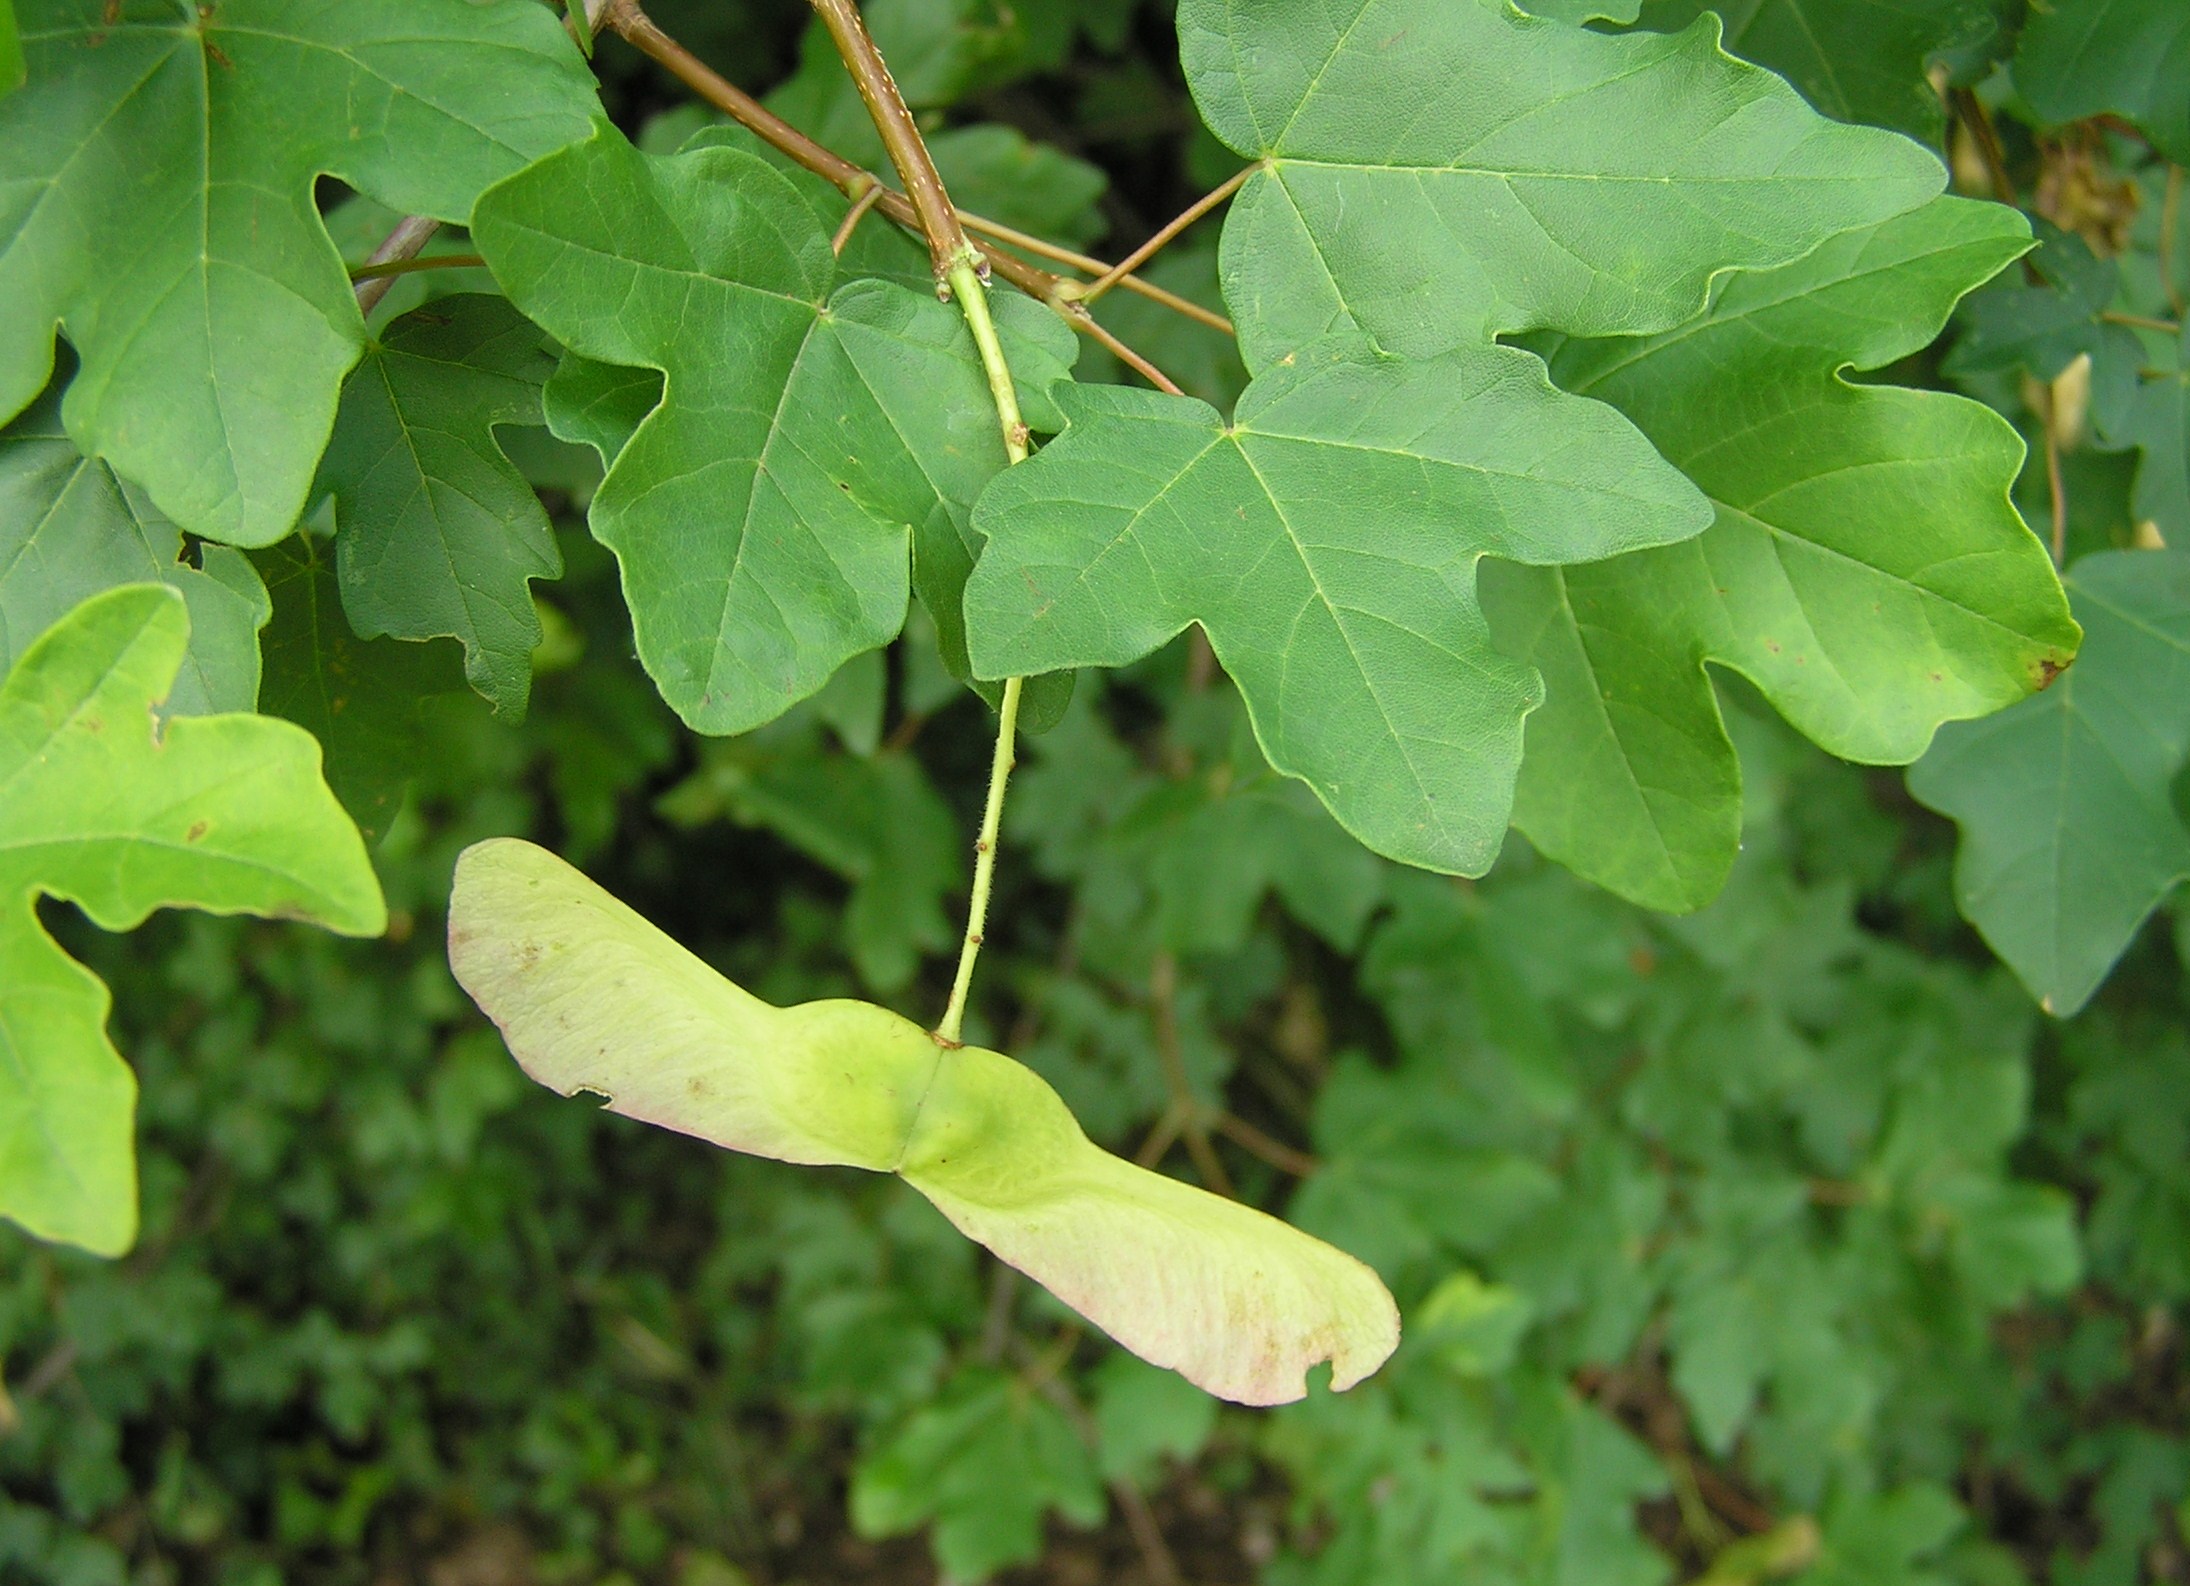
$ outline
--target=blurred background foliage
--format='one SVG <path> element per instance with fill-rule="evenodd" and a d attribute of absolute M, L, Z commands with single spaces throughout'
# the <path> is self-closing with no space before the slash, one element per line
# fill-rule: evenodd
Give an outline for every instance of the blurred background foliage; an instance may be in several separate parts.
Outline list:
<path fill-rule="evenodd" d="M 765 998 L 870 995 L 923 1018 L 940 1008 L 990 727 L 917 633 L 769 728 L 730 742 L 684 735 L 636 667 L 611 563 L 582 531 L 588 456 L 530 432 L 509 439 L 557 515 L 570 576 L 540 591 L 548 629 L 530 719 L 511 727 L 463 690 L 451 647 L 356 643 L 344 663 L 413 680 L 334 751 L 347 796 L 388 812 L 377 856 L 397 922 L 387 941 L 355 944 L 259 923 L 171 915 L 124 941 L 49 906 L 48 923 L 116 989 L 115 1031 L 143 1078 L 144 1243 L 111 1265 L 0 1232 L 0 1580 L 83 1586 L 601 1583 L 1268 1582 L 1271 1586 L 2092 1585 L 2189 1581 L 2190 1030 L 2184 993 L 2190 910 L 2155 917 L 2086 1013 L 2046 1020 L 1954 911 L 1951 830 L 1886 773 L 1829 761 L 1723 676 L 1749 786 L 1744 853 L 1724 897 L 1689 919 L 1649 916 L 1535 860 L 1520 839 L 1480 884 L 1407 873 L 1369 856 L 1259 758 L 1232 690 L 1194 641 L 1078 691 L 1061 723 L 1025 748 L 973 1036 L 1036 1065 L 1105 1144 L 1282 1212 L 1376 1264 L 1409 1318 L 1401 1355 L 1357 1391 L 1263 1414 L 1232 1410 L 1110 1348 L 893 1181 L 740 1160 L 529 1086 L 446 973 L 439 912 L 459 847 L 512 831 L 550 843 Z M 1114 257 L 1228 170 L 1180 87 L 1168 15 L 1137 0 L 876 0 L 866 9 L 965 206 Z M 1757 53 L 1830 110 L 1939 138 L 1964 190 L 2021 197 L 2150 316 L 2190 281 L 2180 176 L 2119 116 L 2050 124 L 1995 66 L 2014 49 L 2016 8 L 1971 0 L 1915 41 L 1931 82 L 1842 100 L 1745 7 Z M 2070 556 L 2151 534 L 2134 465 L 2081 420 L 2074 345 L 1965 359 L 1953 378 L 2018 421 L 2033 443 L 2022 503 L 2042 531 L 2059 506 Z M 699 54 L 856 159 L 879 159 L 862 111 L 791 0 L 657 0 L 655 17 Z M 1194 393 L 1225 401 L 1243 378 L 1225 338 L 1132 299 L 1110 323 Z M 327 574 L 304 541 L 269 555 L 268 699 L 284 698 L 284 636 L 328 611 Z M 627 128 L 671 146 L 703 121 L 634 55 L 604 40 L 600 68 Z M 1214 228 L 1199 229 L 1148 273 L 1214 305 Z M 362 253 L 385 219 L 329 195 Z M 1941 348 L 1887 374 L 1936 384 Z"/>

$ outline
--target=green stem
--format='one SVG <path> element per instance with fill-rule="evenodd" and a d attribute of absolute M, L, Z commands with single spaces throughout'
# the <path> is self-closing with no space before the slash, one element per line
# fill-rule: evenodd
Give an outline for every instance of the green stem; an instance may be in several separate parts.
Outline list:
<path fill-rule="evenodd" d="M 972 259 L 963 257 L 952 264 L 945 278 L 963 313 L 976 346 L 1001 425 L 1008 463 L 1015 464 L 1029 456 L 1028 432 L 1019 407 L 1015 385 L 989 309 L 985 286 Z"/>
<path fill-rule="evenodd" d="M 444 254 L 373 262 L 355 267 L 349 272 L 353 282 L 386 278 L 438 269 L 483 268 L 486 262 L 482 256 L 475 254 Z"/>
<path fill-rule="evenodd" d="M 956 1044 L 962 1040 L 963 1019 L 976 962 L 984 939 L 1006 788 L 1015 762 L 1016 725 L 1024 679 L 1006 679 L 1000 699 L 998 729 L 982 823 L 975 847 L 975 869 L 960 957 L 946 1009 L 934 1032 L 940 1040 Z M 1028 431 L 1020 411 L 1012 376 L 989 310 L 986 287 L 971 258 L 962 256 L 951 265 L 945 278 L 962 311 L 977 348 L 1002 430 L 1008 466 L 1022 461 L 1029 455 Z"/>
<path fill-rule="evenodd" d="M 980 830 L 975 847 L 976 860 L 966 928 L 951 993 L 945 1011 L 934 1032 L 940 1040 L 955 1045 L 962 1041 L 963 1021 L 975 966 L 983 943 L 992 888 L 1002 811 L 1009 777 L 1015 762 L 1016 723 L 1025 679 L 1006 679 L 1001 696 L 996 742 L 992 758 L 989 786 Z"/>
<path fill-rule="evenodd" d="M 976 346 L 1000 424 L 1008 465 L 1025 461 L 1030 447 L 1012 376 L 988 306 L 985 257 L 966 234 L 918 128 L 851 0 L 810 0 L 825 23 L 900 176 L 932 255 L 939 291 L 957 300 Z M 1011 677 L 1004 682 L 988 789 L 979 833 L 966 928 L 949 1001 L 933 1034 L 945 1044 L 960 1045 L 967 1001 L 987 922 L 1005 794 L 1015 757 L 1016 726 L 1024 679 Z"/>

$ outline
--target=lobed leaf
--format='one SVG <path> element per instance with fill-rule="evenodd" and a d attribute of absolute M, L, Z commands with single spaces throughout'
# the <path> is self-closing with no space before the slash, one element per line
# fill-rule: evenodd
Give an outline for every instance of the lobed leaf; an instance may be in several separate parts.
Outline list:
<path fill-rule="evenodd" d="M 2190 554 L 2175 550 L 2096 553 L 2077 562 L 2065 580 L 2086 641 L 2074 667 L 2046 693 L 1981 722 L 1952 727 L 1909 773 L 1910 793 L 1962 826 L 1955 885 L 1961 909 L 2047 1011 L 2065 1018 L 2082 1008 L 2151 911 L 2177 882 L 2190 877 L 2190 820 L 2181 801 L 2180 779 L 2190 754 Z"/>
<path fill-rule="evenodd" d="M 608 1109 L 759 1156 L 898 1172 L 965 1232 L 1038 1281 L 1133 1352 L 1223 1397 L 1259 1405 L 1301 1398 L 1309 1366 L 1328 1359 L 1337 1390 L 1369 1376 L 1397 1345 L 1397 1313 L 1378 1279 L 1357 1261 L 1261 1213 L 1129 1164 L 1093 1145 L 1045 1082 L 1010 1058 L 976 1047 L 946 1047 L 908 1021 L 871 1004 L 827 1000 L 779 1010 L 749 996 L 552 854 L 515 839 L 477 843 L 459 858 L 450 913 L 450 961 L 458 980 L 497 1024 L 526 1072 L 558 1093 L 599 1092 Z"/>
<path fill-rule="evenodd" d="M 1882 220 L 1935 196 L 1945 183 L 1938 159 L 1904 138 L 1822 120 L 1782 79 L 1724 55 L 1711 17 L 1679 35 L 1603 35 L 1519 14 L 1500 0 L 1343 0 L 1316 7 L 1182 0 L 1178 19 L 1187 81 L 1211 130 L 1261 167 L 1235 199 L 1223 232 L 1224 287 L 1251 371 L 1335 329 L 1359 327 L 1388 351 L 1421 355 L 1537 327 L 1594 335 L 1655 333 L 1693 316 L 1717 272 L 1790 262 L 1836 232 Z"/>
<path fill-rule="evenodd" d="M 422 703 L 460 691 L 464 683 L 451 646 L 358 639 L 342 610 L 334 547 L 325 536 L 307 528 L 256 557 L 273 607 L 264 635 L 263 711 L 299 724 L 322 745 L 326 781 L 368 840 L 377 841 L 394 817 L 424 752 Z"/>
<path fill-rule="evenodd" d="M 1842 368 L 1878 368 L 1928 343 L 1961 295 L 2028 247 L 2027 227 L 2006 207 L 1946 197 L 1881 225 L 1843 234 L 1792 266 L 1731 278 L 1702 318 L 1653 338 L 1564 343 L 1550 357 L 1555 381 L 1619 408 L 1713 500 L 1715 522 L 1698 540 L 1583 567 L 1535 570 L 1498 566 L 1486 577 L 1486 605 L 1500 639 L 1544 672 L 1547 702 L 1528 724 L 1515 822 L 1544 851 L 1603 885 L 1655 908 L 1692 910 L 1716 895 L 1734 860 L 1741 830 L 1741 772 L 1704 667 L 1715 662 L 1748 676 L 1803 733 L 1844 759 L 1899 764 L 1920 755 L 1941 722 L 1986 714 L 2041 688 L 2073 655 L 2078 634 L 2046 553 L 2007 499 L 2023 453 L 2013 429 L 1984 406 L 1952 395 L 1848 382 Z"/>
<path fill-rule="evenodd" d="M 2119 412 L 2094 412 L 2102 439 L 2109 447 L 2134 448 L 2141 453 L 2131 506 L 2137 520 L 2155 525 L 2165 545 L 2190 545 L 2190 328 L 2173 341 L 2169 357 L 2157 368 L 2146 367 L 2122 382 Z"/>
<path fill-rule="evenodd" d="M 1728 51 L 1786 77 L 1816 109 L 1835 119 L 1887 126 L 1935 144 L 1944 128 L 1940 93 L 1929 80 L 1928 67 L 1940 54 L 1969 51 L 1990 44 L 2003 26 L 2004 0 L 1650 0 L 1641 13 L 1642 25 L 1661 32 L 1688 25 L 1707 9 L 1721 16 Z"/>
<path fill-rule="evenodd" d="M 2015 85 L 2034 111 L 2057 124 L 2105 112 L 2116 112 L 2137 122 L 2170 159 L 2190 163 L 2190 13 L 2176 0 L 2061 0 L 2055 4 L 2033 7 L 2012 66 Z"/>
<path fill-rule="evenodd" d="M 339 384 L 366 342 L 354 295 L 314 204 L 314 181 L 333 175 L 402 212 L 465 222 L 481 189 L 549 150 L 582 136 L 598 110 L 591 76 L 554 17 L 529 0 L 228 0 L 203 8 L 167 0 L 23 0 L 20 12 L 31 80 L 0 102 L 0 349 L 0 417 L 13 417 L 46 385 L 58 326 L 83 359 L 61 413 L 80 449 L 141 484 L 158 507 L 189 532 L 253 547 L 272 543 L 295 526 L 335 414 Z"/>
<path fill-rule="evenodd" d="M 1201 401 L 1093 387 L 1063 392 L 1070 425 L 1060 439 L 989 485 L 974 521 L 988 545 L 965 590 L 973 666 L 983 677 L 1135 661 L 1198 621 L 1242 693 L 1270 764 L 1307 782 L 1344 826 L 1377 852 L 1432 869 L 1480 875 L 1495 857 L 1507 821 L 1524 715 L 1541 697 L 1533 675 L 1493 650 L 1473 591 L 1477 562 L 1487 553 L 1533 563 L 1585 561 L 1698 533 L 1708 517 L 1698 494 L 1610 409 L 1554 391 L 1533 356 L 1507 348 L 1464 348 L 1417 362 L 1382 358 L 1343 338 L 1286 357 L 1250 385 L 1230 426 Z"/>
<path fill-rule="evenodd" d="M 959 644 L 958 593 L 974 551 L 966 521 L 973 494 L 1005 461 L 986 386 L 956 311 L 931 296 L 878 280 L 856 280 L 829 294 L 835 271 L 826 227 L 796 187 L 755 156 L 716 146 L 656 159 L 605 128 L 591 141 L 554 154 L 496 188 L 481 201 L 473 232 L 505 290 L 530 317 L 584 358 L 663 373 L 662 400 L 623 436 L 644 395 L 630 385 L 571 374 L 551 391 L 551 421 L 614 455 L 590 511 L 594 534 L 618 555 L 642 660 L 667 700 L 696 731 L 729 735 L 765 722 L 822 686 L 846 659 L 896 637 L 915 583 L 939 623 L 947 658 Z M 1038 355 L 1019 363 L 1037 379 L 1059 378 L 1070 365 L 1069 331 L 1046 315 L 1022 324 Z"/>
<path fill-rule="evenodd" d="M 542 389 L 555 365 L 537 330 L 503 298 L 468 294 L 437 299 L 397 320 L 375 339 L 345 385 L 332 441 L 321 464 L 321 481 L 335 499 L 338 576 L 345 613 L 360 639 L 456 637 L 465 645 L 467 678 L 502 713 L 522 715 L 530 693 L 531 655 L 544 634 L 531 597 L 530 580 L 560 576 L 561 560 L 546 511 L 494 437 L 496 425 L 542 425 Z"/>
<path fill-rule="evenodd" d="M 180 591 L 189 607 L 190 641 L 184 663 L 163 703 L 163 713 L 196 715 L 249 710 L 257 704 L 261 669 L 259 637 L 272 608 L 257 571 L 241 552 L 215 544 L 198 547 L 198 566 L 185 561 L 183 535 L 137 488 L 78 451 L 60 423 L 58 384 L 12 424 L 0 430 L 0 672 L 16 661 L 31 642 L 95 592 L 129 583 L 165 582 Z"/>
<path fill-rule="evenodd" d="M 48 937 L 34 908 L 39 895 L 70 900 L 103 929 L 129 930 L 163 906 L 312 920 L 349 935 L 378 935 L 386 912 L 361 840 L 319 777 L 318 745 L 296 726 L 247 715 L 160 718 L 154 711 L 174 683 L 187 649 L 190 622 L 184 597 L 173 588 L 138 583 L 95 594 L 28 648 L 0 684 L 0 1052 L 0 1212 L 36 1234 L 114 1256 L 129 1247 L 137 1224 L 131 1126 L 135 1081 L 104 1033 L 107 988 Z"/>

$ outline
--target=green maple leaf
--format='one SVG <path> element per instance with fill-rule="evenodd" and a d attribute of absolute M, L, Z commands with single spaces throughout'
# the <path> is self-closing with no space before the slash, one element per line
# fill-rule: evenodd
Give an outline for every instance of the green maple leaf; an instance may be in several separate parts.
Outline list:
<path fill-rule="evenodd" d="M 2190 163 L 2190 13 L 2176 0 L 2061 0 L 2057 4 L 2033 6 L 2011 69 L 2016 86 L 2032 108 L 2052 122 L 2061 123 L 2111 111 L 2135 120 L 2173 161 Z"/>
<path fill-rule="evenodd" d="M 452 646 L 359 639 L 343 612 L 336 572 L 337 551 L 324 535 L 305 529 L 255 557 L 273 605 L 264 636 L 265 667 L 260 709 L 304 727 L 323 746 L 326 780 L 368 840 L 377 840 L 397 811 L 424 749 L 423 701 L 462 690 L 463 682 Z"/>
<path fill-rule="evenodd" d="M 1779 78 L 1722 54 L 1711 19 L 1680 35 L 1606 36 L 1517 14 L 1498 0 L 1346 0 L 1319 6 L 1270 6 L 1235 0 L 1183 0 L 1178 20 L 1187 79 L 1210 129 L 1261 168 L 1236 197 L 1223 236 L 1225 289 L 1250 370 L 1337 327 L 1359 326 L 1388 351 L 1418 355 L 1533 327 L 1596 335 L 1655 332 L 1691 317 L 1717 271 L 1788 262 L 1834 233 L 1892 216 L 1937 194 L 1945 175 L 1936 158 L 1894 134 L 1822 120 Z"/>
<path fill-rule="evenodd" d="M 1740 770 L 1705 669 L 1712 662 L 1747 675 L 1800 730 L 1839 756 L 1869 763 L 1902 763 L 1922 753 L 1941 721 L 1985 714 L 2023 697 L 2071 659 L 2077 635 L 2045 551 L 2008 502 L 2023 450 L 2011 428 L 1984 406 L 1953 395 L 1851 383 L 1842 368 L 1878 368 L 1928 343 L 1962 294 L 2027 248 L 2027 228 L 2005 207 L 1945 197 L 1918 211 L 1833 239 L 1799 263 L 1731 279 L 1702 318 L 1656 338 L 1568 343 L 1551 356 L 1556 381 L 1621 409 L 1714 501 L 1716 521 L 1701 539 L 1592 566 L 1538 571 L 1499 566 L 1486 580 L 1486 603 L 1500 637 L 1545 674 L 1547 703 L 1529 722 L 1515 822 L 1541 849 L 1601 884 L 1654 908 L 1692 909 L 1718 893 L 1741 837 Z"/>
<path fill-rule="evenodd" d="M 294 527 L 334 416 L 341 379 L 366 340 L 350 284 L 314 204 L 314 181 L 333 175 L 400 211 L 462 222 L 483 187 L 585 131 L 598 110 L 589 74 L 554 18 L 531 0 L 362 0 L 334 7 L 315 0 L 25 0 L 21 12 L 31 80 L 0 109 L 0 395 L 0 417 L 17 414 L 46 383 L 58 325 L 83 359 L 62 414 L 81 450 L 111 463 L 189 532 L 263 546 Z"/>
<path fill-rule="evenodd" d="M 2096 257 L 2085 239 L 2039 219 L 2034 226 L 2039 245 L 2029 252 L 2025 270 L 2002 276 L 1967 297 L 1956 313 L 1961 335 L 1941 367 L 1948 376 L 2024 370 L 2042 380 L 2052 381 L 2077 355 L 2089 353 L 2097 363 L 2109 357 L 2108 330 L 2117 331 L 2133 357 L 2137 349 L 2134 336 L 2122 327 L 2104 327 L 2097 317 L 2115 301 L 2121 283 L 2118 263 Z"/>
<path fill-rule="evenodd" d="M 38 1235 L 117 1255 L 133 1240 L 136 1216 L 131 1130 L 134 1078 L 103 1032 L 109 996 L 99 979 L 67 957 L 45 932 L 34 909 L 39 895 L 69 900 L 106 930 L 130 930 L 159 907 L 185 907 L 312 920 L 350 935 L 375 935 L 385 927 L 385 906 L 359 837 L 320 779 L 318 745 L 297 727 L 244 714 L 160 719 L 155 709 L 174 683 L 188 644 L 189 619 L 183 596 L 159 584 L 113 588 L 88 600 L 26 650 L 0 686 L 0 1052 L 0 1212 Z"/>
<path fill-rule="evenodd" d="M 1622 24 L 1633 24 L 1637 18 L 1644 0 L 1528 0 L 1517 8 L 1533 16 L 1581 25 L 1594 21 L 1605 21 Z"/>
<path fill-rule="evenodd" d="M 198 567 L 183 559 L 183 534 L 136 488 L 76 450 L 60 423 L 58 384 L 12 424 L 0 430 L 0 671 L 12 664 L 29 644 L 91 594 L 123 584 L 159 580 L 181 591 L 190 609 L 190 643 L 184 664 L 162 708 L 169 715 L 251 710 L 257 702 L 260 680 L 259 632 L 271 609 L 264 586 L 244 553 L 217 545 L 200 546 Z"/>
<path fill-rule="evenodd" d="M 0 0 L 0 95 L 20 86 L 25 81 L 26 69 L 18 24 L 14 14 L 12 0 Z"/>
<path fill-rule="evenodd" d="M 561 562 L 548 518 L 533 490 L 496 443 L 494 426 L 543 424 L 541 389 L 555 365 L 537 330 L 501 297 L 466 295 L 436 299 L 393 323 L 374 342 L 348 381 L 320 480 L 335 496 L 338 574 L 345 612 L 361 639 L 456 637 L 465 645 L 467 677 L 498 711 L 521 716 L 529 697 L 532 653 L 543 633 L 530 593 L 530 580 L 560 576 Z"/>
<path fill-rule="evenodd" d="M 1937 140 L 1944 124 L 1940 96 L 1927 77 L 1928 64 L 1941 54 L 1982 45 L 2000 31 L 2003 0 L 1650 0 L 1640 15 L 1645 27 L 1664 32 L 1686 25 L 1708 9 L 1723 18 L 1727 50 L 1789 79 L 1815 108 L 1836 119 L 1892 127 L 1928 141 Z"/>
<path fill-rule="evenodd" d="M 973 495 L 1005 459 L 986 385 L 956 309 L 890 282 L 856 279 L 835 290 L 828 227 L 793 183 L 753 156 L 721 146 L 650 158 L 608 132 L 555 154 L 492 190 L 480 203 L 473 231 L 503 287 L 529 316 L 583 357 L 663 374 L 663 398 L 625 439 L 620 430 L 638 408 L 633 384 L 581 424 L 558 398 L 614 385 L 575 375 L 551 392 L 551 418 L 567 438 L 588 438 L 614 458 L 589 512 L 594 534 L 618 555 L 642 661 L 672 707 L 697 731 L 729 735 L 769 720 L 822 686 L 846 659 L 896 637 L 916 582 L 951 654 L 958 632 L 957 597 L 975 550 L 966 521 Z M 1062 377 L 1076 351 L 1054 315 L 1015 313 L 1014 367 L 1031 385 Z"/>
<path fill-rule="evenodd" d="M 2086 637 L 2075 666 L 2047 692 L 1986 720 L 1944 729 L 1935 747 L 1909 773 L 1910 792 L 1963 828 L 1955 880 L 1961 909 L 2048 1012 L 2067 1018 L 2085 1004 L 2152 909 L 2190 870 L 2190 828 L 2179 782 L 2190 751 L 2190 552 L 2103 552 L 2078 561 L 2065 581 Z"/>
<path fill-rule="evenodd" d="M 1421 361 L 1384 359 L 1343 338 L 1301 351 L 1259 377 L 1242 397 L 1232 425 L 1197 400 L 1114 388 L 1065 390 L 1066 434 L 989 485 L 974 520 L 987 545 L 965 593 L 974 670 L 983 677 L 1135 661 L 1198 621 L 1241 692 L 1270 765 L 1307 781 L 1342 824 L 1378 853 L 1430 868 L 1479 875 L 1495 856 L 1507 817 L 1524 715 L 1540 697 L 1535 676 L 1492 649 L 1473 591 L 1477 561 L 1487 553 L 1535 563 L 1588 560 L 1697 533 L 1708 516 L 1698 494 L 1610 409 L 1554 391 L 1534 357 L 1509 348 L 1462 349 Z"/>
<path fill-rule="evenodd" d="M 2190 544 L 2190 329 L 2172 348 L 2174 367 L 2148 371 L 2126 390 L 2122 411 L 2102 417 L 2102 439 L 2111 447 L 2134 447 L 2141 452 L 2131 506 L 2138 520 L 2154 523 L 2168 545 Z"/>
<path fill-rule="evenodd" d="M 543 395 L 545 420 L 558 439 L 594 448 L 604 469 L 613 463 L 631 438 L 662 401 L 665 380 L 659 370 L 602 363 L 566 352 L 545 384 Z"/>

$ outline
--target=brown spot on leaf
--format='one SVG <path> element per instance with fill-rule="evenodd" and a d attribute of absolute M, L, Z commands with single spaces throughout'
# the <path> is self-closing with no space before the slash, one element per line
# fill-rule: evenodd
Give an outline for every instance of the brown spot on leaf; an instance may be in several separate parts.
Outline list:
<path fill-rule="evenodd" d="M 2049 687 L 2061 673 L 2067 669 L 2069 662 L 2058 662 L 2049 657 L 2039 659 L 2035 667 L 2036 688 L 2041 691 Z"/>
<path fill-rule="evenodd" d="M 200 819 L 192 823 L 185 833 L 185 841 L 192 844 L 202 841 L 210 829 L 208 820 Z"/>

